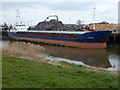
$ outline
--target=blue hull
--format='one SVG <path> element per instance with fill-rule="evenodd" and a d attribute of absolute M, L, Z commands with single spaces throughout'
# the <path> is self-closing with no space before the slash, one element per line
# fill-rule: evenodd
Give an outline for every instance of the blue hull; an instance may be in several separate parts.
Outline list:
<path fill-rule="evenodd" d="M 78 40 L 82 40 L 84 42 L 108 42 L 111 34 L 113 32 L 111 31 L 96 31 L 92 32 L 86 33 L 77 38 Z"/>
<path fill-rule="evenodd" d="M 47 34 L 49 33 L 41 33 L 37 32 L 37 33 L 32 32 L 28 31 L 30 32 L 8 32 L 8 35 L 11 37 L 16 37 L 21 38 L 19 37 L 25 38 L 29 38 L 42 39 L 55 40 L 64 41 L 79 42 L 89 42 L 93 43 L 108 42 L 109 40 L 109 38 L 111 34 L 111 31 L 101 31 L 87 32 L 83 34 L 64 34 L 58 33 L 60 34 L 52 33 Z"/>

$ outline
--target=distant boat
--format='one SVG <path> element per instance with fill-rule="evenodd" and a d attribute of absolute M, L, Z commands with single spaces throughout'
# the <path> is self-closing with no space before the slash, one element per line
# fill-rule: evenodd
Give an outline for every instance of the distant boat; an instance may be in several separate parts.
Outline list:
<path fill-rule="evenodd" d="M 8 35 L 7 31 L 9 30 L 9 27 L 5 22 L 4 25 L 3 24 L 0 28 L 0 39 L 4 40 L 8 40 L 9 39 L 10 40 L 11 39 Z"/>

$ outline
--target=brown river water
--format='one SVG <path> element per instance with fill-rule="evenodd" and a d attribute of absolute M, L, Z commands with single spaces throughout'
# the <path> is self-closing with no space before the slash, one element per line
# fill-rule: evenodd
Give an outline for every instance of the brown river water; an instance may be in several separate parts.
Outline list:
<path fill-rule="evenodd" d="M 54 46 L 52 45 L 45 45 L 41 44 L 41 47 L 42 45 L 45 49 L 47 53 L 49 53 L 50 56 L 46 57 L 51 60 L 61 61 L 65 61 L 71 63 L 83 65 L 90 67 L 100 68 L 111 71 L 118 71 L 118 65 L 119 67 L 118 63 L 120 60 L 119 61 L 120 55 L 117 47 L 116 49 L 114 46 L 110 46 L 106 49 L 83 49 L 71 47 Z M 1 42 L 0 40 L 0 47 L 4 46 L 4 45 L 9 43 L 7 42 L 3 42 L 5 41 Z"/>

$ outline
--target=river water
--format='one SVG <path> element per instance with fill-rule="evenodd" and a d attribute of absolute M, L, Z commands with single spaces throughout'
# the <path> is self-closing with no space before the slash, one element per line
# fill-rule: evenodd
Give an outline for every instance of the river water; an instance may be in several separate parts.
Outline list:
<path fill-rule="evenodd" d="M 50 55 L 51 56 L 53 56 L 48 58 L 60 61 L 63 60 L 61 61 L 66 61 L 71 63 L 80 64 L 93 67 L 101 68 L 112 71 L 118 71 L 118 63 L 119 59 L 118 58 L 120 57 L 119 55 L 118 48 L 116 48 L 112 46 L 113 47 L 109 47 L 106 49 L 84 49 L 69 47 L 52 46 L 50 46 L 52 45 L 43 45 L 43 46 Z"/>
<path fill-rule="evenodd" d="M 65 47 L 57 46 L 49 45 L 45 45 L 41 44 L 41 47 L 42 45 L 45 49 L 47 53 L 49 53 L 50 56 L 48 58 L 52 60 L 62 61 L 71 62 L 69 63 L 79 64 L 87 66 L 100 68 L 105 69 L 111 71 L 118 71 L 118 63 L 120 56 L 118 49 L 118 48 L 113 47 L 115 46 L 110 46 L 106 49 L 83 49 L 71 47 Z M 6 44 L 8 44 L 8 42 L 1 42 L 0 40 L 0 47 L 1 47 L 3 43 L 3 47 Z"/>

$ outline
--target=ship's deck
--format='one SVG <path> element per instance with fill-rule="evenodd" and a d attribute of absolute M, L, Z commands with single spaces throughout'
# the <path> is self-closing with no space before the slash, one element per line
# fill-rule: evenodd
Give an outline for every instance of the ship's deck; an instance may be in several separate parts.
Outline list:
<path fill-rule="evenodd" d="M 30 30 L 28 31 L 19 31 L 22 32 L 27 32 L 40 33 L 50 33 L 63 34 L 83 34 L 87 32 L 91 32 L 89 31 L 46 31 L 34 30 Z"/>

